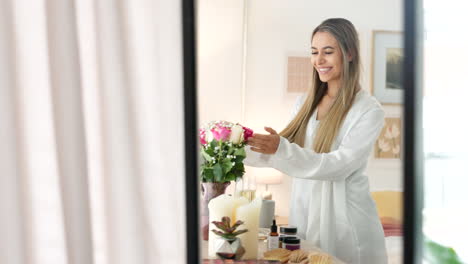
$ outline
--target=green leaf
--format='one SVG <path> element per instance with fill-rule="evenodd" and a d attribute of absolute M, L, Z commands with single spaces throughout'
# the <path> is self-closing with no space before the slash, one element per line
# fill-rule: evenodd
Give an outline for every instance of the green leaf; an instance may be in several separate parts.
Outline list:
<path fill-rule="evenodd" d="M 224 233 L 218 230 L 212 229 L 211 231 L 217 235 L 220 236 L 224 236 Z"/>
<path fill-rule="evenodd" d="M 227 148 L 229 149 L 228 150 L 227 155 L 233 155 L 233 154 L 235 150 L 236 149 L 232 146 Z"/>
<path fill-rule="evenodd" d="M 463 264 L 462 263 L 458 256 L 453 248 L 447 247 L 439 244 L 433 241 L 427 240 L 426 239 L 425 245 L 426 251 L 426 255 L 432 263 L 457 264 Z"/>
<path fill-rule="evenodd" d="M 234 167 L 231 171 L 232 172 L 236 175 L 236 178 L 242 177 L 244 175 L 245 171 L 244 164 L 240 162 L 236 162 L 235 166 Z"/>
<path fill-rule="evenodd" d="M 235 156 L 246 157 L 246 153 L 244 148 L 237 148 L 234 152 L 234 154 Z"/>
<path fill-rule="evenodd" d="M 204 161 L 209 161 L 207 162 L 211 161 L 211 156 L 205 152 L 206 151 L 202 149 L 201 153 L 202 157 L 206 160 Z"/>
<path fill-rule="evenodd" d="M 218 142 L 215 140 L 211 141 L 209 144 L 210 148 L 214 149 L 214 148 L 218 146 Z"/>
<path fill-rule="evenodd" d="M 238 163 L 242 163 L 243 161 L 246 157 L 244 156 L 236 156 L 235 162 Z"/>
<path fill-rule="evenodd" d="M 232 225 L 233 230 L 237 229 L 240 225 L 244 224 L 244 222 L 240 220 L 237 220 L 233 226 Z"/>
<path fill-rule="evenodd" d="M 233 165 L 231 161 L 229 160 L 231 159 L 224 159 L 221 163 L 222 168 L 224 173 L 227 174 L 229 172 L 230 172 L 233 167 Z"/>
<path fill-rule="evenodd" d="M 203 150 L 205 151 L 205 152 L 212 157 L 215 156 L 214 149 L 210 147 L 207 148 Z"/>
<path fill-rule="evenodd" d="M 231 222 L 230 217 L 224 216 L 223 218 L 222 216 L 222 221 L 226 230 L 228 230 L 230 228 L 230 224 Z"/>
<path fill-rule="evenodd" d="M 234 237 L 247 232 L 249 231 L 246 229 L 243 230 L 240 230 L 233 233 L 232 232 L 232 236 L 234 236 Z"/>
<path fill-rule="evenodd" d="M 223 231 L 226 231 L 227 228 L 229 228 L 229 224 L 227 227 L 226 224 L 224 221 L 212 221 L 213 224 L 219 229 Z"/>
<path fill-rule="evenodd" d="M 213 168 L 209 168 L 205 167 L 204 169 L 203 167 L 202 174 L 202 181 L 205 182 L 212 182 L 214 177 L 214 173 Z"/>
<path fill-rule="evenodd" d="M 235 173 L 231 171 L 232 172 L 227 173 L 225 179 L 227 181 L 235 181 L 236 179 L 236 175 Z"/>
<path fill-rule="evenodd" d="M 221 165 L 218 163 L 213 166 L 214 181 L 217 182 L 224 182 L 223 175 L 223 171 Z"/>
<path fill-rule="evenodd" d="M 245 170 L 244 166 L 245 165 L 241 162 L 236 161 L 235 166 L 234 165 L 235 170 L 239 170 L 243 172 Z"/>

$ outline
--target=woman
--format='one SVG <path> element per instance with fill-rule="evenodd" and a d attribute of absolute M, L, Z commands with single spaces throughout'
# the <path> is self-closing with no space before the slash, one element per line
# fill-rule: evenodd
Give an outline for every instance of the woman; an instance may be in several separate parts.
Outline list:
<path fill-rule="evenodd" d="M 289 221 L 290 225 L 297 226 L 299 235 L 347 263 L 381 264 L 387 262 L 384 235 L 374 202 L 371 198 L 367 176 L 363 174 L 374 143 L 384 123 L 384 113 L 381 106 L 375 98 L 361 88 L 359 83 L 360 73 L 359 40 L 354 26 L 346 19 L 337 18 L 325 20 L 313 31 L 312 38 L 313 85 L 306 98 L 299 99 L 294 111 L 294 118 L 280 134 L 271 128 L 264 127 L 269 134 L 256 134 L 248 141 L 251 147 L 247 154 L 246 165 L 275 168 L 293 178 Z"/>

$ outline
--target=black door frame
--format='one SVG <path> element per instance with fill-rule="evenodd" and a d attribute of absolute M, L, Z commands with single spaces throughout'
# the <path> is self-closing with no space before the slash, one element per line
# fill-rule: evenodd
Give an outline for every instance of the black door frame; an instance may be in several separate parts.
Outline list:
<path fill-rule="evenodd" d="M 422 190 L 423 182 L 422 121 L 422 34 L 423 30 L 422 7 L 422 0 L 404 0 L 404 69 L 403 73 L 404 91 L 404 135 L 405 139 L 404 156 L 404 260 L 404 264 L 421 263 L 423 242 L 421 233 L 422 219 L 421 215 L 423 196 Z M 198 264 L 200 260 L 198 199 L 199 199 L 198 187 L 198 148 L 197 143 L 198 131 L 196 71 L 196 17 L 195 0 L 182 0 L 183 51 L 184 89 L 185 160 L 186 188 L 186 254 L 187 264 Z"/>
<path fill-rule="evenodd" d="M 422 0 L 404 0 L 404 64 L 403 69 L 404 105 L 404 137 L 405 141 L 404 152 L 404 242 L 404 264 L 422 263 L 423 242 L 422 229 L 423 191 L 424 160 L 423 149 L 422 116 L 423 48 L 423 35 L 424 29 Z"/>
<path fill-rule="evenodd" d="M 185 176 L 186 226 L 186 254 L 187 264 L 198 264 L 200 259 L 199 230 L 199 218 L 198 205 L 199 195 L 197 185 L 199 187 L 197 162 L 198 158 L 198 132 L 197 98 L 196 73 L 196 31 L 195 0 L 182 0 L 183 61 L 184 91 L 184 119 L 185 141 Z"/>

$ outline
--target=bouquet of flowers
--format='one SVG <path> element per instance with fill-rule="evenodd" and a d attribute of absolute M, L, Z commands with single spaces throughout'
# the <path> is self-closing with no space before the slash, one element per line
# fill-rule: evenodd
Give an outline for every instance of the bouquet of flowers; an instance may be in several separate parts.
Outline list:
<path fill-rule="evenodd" d="M 248 139 L 253 135 L 253 131 L 250 129 L 241 125 L 225 121 L 212 121 L 199 130 L 200 144 L 201 142 L 201 155 L 204 161 L 201 167 L 201 182 L 218 182 L 222 183 L 227 182 L 234 181 L 242 177 L 245 172 L 243 161 L 246 156 L 244 148 Z"/>

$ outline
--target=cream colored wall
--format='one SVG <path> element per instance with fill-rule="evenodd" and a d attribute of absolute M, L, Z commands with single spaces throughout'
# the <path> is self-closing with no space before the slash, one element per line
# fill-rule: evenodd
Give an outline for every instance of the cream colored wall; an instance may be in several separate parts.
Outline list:
<path fill-rule="evenodd" d="M 220 4 L 213 0 L 199 0 L 200 15 L 206 15 L 199 19 L 199 62 L 199 108 L 200 120 L 204 122 L 218 118 L 241 122 L 259 132 L 263 131 L 263 126 L 271 126 L 279 131 L 285 126 L 290 117 L 290 112 L 298 94 L 286 93 L 286 60 L 288 55 L 297 55 L 310 56 L 310 33 L 324 19 L 332 17 L 343 17 L 352 21 L 358 30 L 361 42 L 361 53 L 363 64 L 363 77 L 362 84 L 365 89 L 369 89 L 372 30 L 402 30 L 402 9 L 400 0 L 361 0 L 357 1 L 343 0 L 316 1 L 306 0 L 283 1 L 262 0 L 248 1 L 248 19 L 246 68 L 245 117 L 241 115 L 242 91 L 241 69 L 242 65 L 242 1 L 227 0 Z M 371 156 L 367 172 L 372 190 L 380 189 L 402 190 L 401 160 L 375 160 Z M 269 187 L 277 204 L 277 215 L 288 216 L 291 178 L 285 176 L 282 184 Z M 388 117 L 397 117 L 401 116 L 401 108 L 394 106 L 384 106 Z M 215 30 L 226 21 L 231 29 L 225 31 Z M 225 80 L 225 85 L 219 85 L 220 77 Z M 222 90 L 222 95 L 212 92 Z M 263 190 L 264 186 L 258 186 L 258 190 Z M 224 72 L 220 69 L 231 69 Z M 236 15 L 240 19 L 233 19 Z M 226 5 L 234 7 L 229 9 Z M 205 10 L 211 10 L 210 14 Z M 218 103 L 221 99 L 223 104 Z"/>
<path fill-rule="evenodd" d="M 243 11 L 244 7 L 242 0 L 200 0 L 197 5 L 197 72 L 199 122 L 202 124 L 212 120 L 221 120 L 241 121 L 241 113 L 240 108 L 242 104 L 241 98 L 242 54 Z"/>

